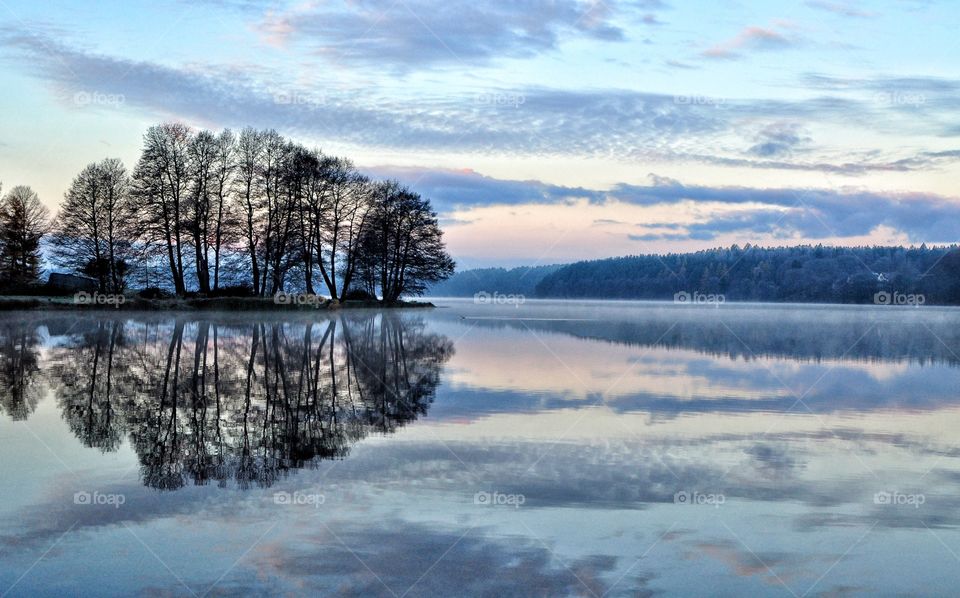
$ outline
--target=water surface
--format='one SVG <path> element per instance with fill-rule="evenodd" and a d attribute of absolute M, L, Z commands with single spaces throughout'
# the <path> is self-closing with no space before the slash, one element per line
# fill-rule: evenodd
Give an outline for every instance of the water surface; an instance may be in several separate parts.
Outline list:
<path fill-rule="evenodd" d="M 5 313 L 0 318 L 0 592 L 13 596 L 92 594 L 202 595 L 304 593 L 369 596 L 951 595 L 960 584 L 960 391 L 960 310 L 935 308 L 737 305 L 703 306 L 621 302 L 539 302 L 499 307 L 449 299 L 434 310 L 315 312 L 288 314 Z"/>

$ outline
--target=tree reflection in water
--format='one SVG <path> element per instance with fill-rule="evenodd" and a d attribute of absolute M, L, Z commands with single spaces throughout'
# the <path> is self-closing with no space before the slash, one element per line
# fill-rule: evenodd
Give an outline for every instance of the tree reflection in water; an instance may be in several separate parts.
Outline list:
<path fill-rule="evenodd" d="M 172 490 L 191 484 L 203 485 L 215 480 L 223 488 L 233 481 L 240 487 L 269 486 L 292 470 L 316 466 L 320 460 L 344 458 L 353 444 L 371 432 L 390 433 L 427 412 L 438 385 L 440 369 L 454 351 L 448 338 L 427 332 L 422 319 L 387 313 L 368 313 L 316 321 L 162 320 L 91 319 L 82 331 L 70 333 L 52 349 L 48 371 L 59 407 L 74 434 L 87 446 L 115 452 L 127 435 L 139 458 L 143 482 L 152 488 Z M 14 361 L 4 345 L 4 374 L 25 369 L 30 374 L 17 374 L 25 383 L 4 392 L 19 393 L 15 401 L 4 395 L 5 409 L 26 403 L 25 396 L 36 384 L 37 359 Z"/>
<path fill-rule="evenodd" d="M 28 320 L 18 320 L 2 319 L 0 323 L 0 413 L 5 413 L 15 421 L 26 420 L 35 410 L 40 399 L 44 393 L 42 377 L 40 371 L 39 335 L 35 323 Z"/>

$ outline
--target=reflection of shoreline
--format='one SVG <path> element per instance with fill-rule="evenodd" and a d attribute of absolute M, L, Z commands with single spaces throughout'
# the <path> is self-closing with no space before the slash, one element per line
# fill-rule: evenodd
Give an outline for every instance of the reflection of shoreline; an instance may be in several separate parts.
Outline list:
<path fill-rule="evenodd" d="M 385 304 L 378 301 L 352 300 L 337 302 L 316 295 L 316 301 L 278 301 L 274 298 L 252 297 L 147 299 L 136 297 L 123 298 L 122 304 L 96 305 L 76 302 L 72 296 L 0 297 L 0 311 L 63 311 L 84 312 L 106 316 L 115 311 L 134 312 L 162 312 L 231 311 L 296 313 L 302 311 L 333 311 L 343 309 L 402 309 L 435 307 L 430 303 L 423 301 L 401 301 Z"/>
<path fill-rule="evenodd" d="M 189 320 L 158 317 L 141 320 L 91 318 L 81 322 L 44 321 L 50 333 L 64 339 L 52 347 L 48 358 L 15 383 L 14 390 L 39 394 L 42 383 L 51 385 L 64 419 L 82 444 L 112 453 L 128 438 L 139 458 L 144 484 L 157 489 L 176 489 L 191 482 L 267 486 L 294 469 L 315 466 L 319 460 L 345 458 L 351 445 L 372 432 L 389 433 L 426 413 L 437 388 L 441 366 L 452 354 L 452 343 L 442 336 L 426 333 L 423 320 L 392 313 L 348 313 L 318 321 Z M 10 369 L 27 362 L 40 364 L 36 329 L 41 320 L 5 324 L 5 339 L 33 335 L 33 343 L 18 343 L 18 360 L 3 360 Z M 24 420 L 35 407 L 35 403 L 9 414 Z"/>
<path fill-rule="evenodd" d="M 778 357 L 800 362 L 838 361 L 960 365 L 960 311 L 908 310 L 873 311 L 797 309 L 778 308 L 771 305 L 756 311 L 738 308 L 721 310 L 652 305 L 623 307 L 609 303 L 603 306 L 551 305 L 525 306 L 519 310 L 484 310 L 465 304 L 454 304 L 459 319 L 476 328 L 517 330 L 527 333 L 557 333 L 572 337 L 609 342 L 617 345 L 692 350 L 699 353 L 733 360 Z"/>

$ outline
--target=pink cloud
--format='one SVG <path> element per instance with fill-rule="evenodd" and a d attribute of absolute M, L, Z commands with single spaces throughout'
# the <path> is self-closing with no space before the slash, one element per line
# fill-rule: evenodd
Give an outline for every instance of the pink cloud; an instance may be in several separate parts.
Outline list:
<path fill-rule="evenodd" d="M 278 15 L 272 12 L 268 12 L 261 23 L 257 27 L 258 31 L 265 43 L 271 46 L 281 48 L 286 46 L 291 36 L 296 32 L 296 28 L 287 16 L 282 15 Z"/>
<path fill-rule="evenodd" d="M 767 28 L 756 26 L 750 26 L 745 28 L 733 38 L 709 48 L 702 53 L 705 57 L 714 58 L 731 59 L 740 57 L 743 50 L 767 50 L 788 47 L 794 44 L 794 41 L 772 28 Z"/>

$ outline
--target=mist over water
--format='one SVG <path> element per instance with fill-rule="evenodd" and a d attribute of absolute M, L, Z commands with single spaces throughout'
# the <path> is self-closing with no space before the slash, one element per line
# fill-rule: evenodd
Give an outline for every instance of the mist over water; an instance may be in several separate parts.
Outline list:
<path fill-rule="evenodd" d="M 437 310 L 360 310 L 338 313 L 262 314 L 9 313 L 0 315 L 0 540 L 0 587 L 15 595 L 57 595 L 82 582 L 107 595 L 317 592 L 338 595 L 736 595 L 945 594 L 960 583 L 960 454 L 956 433 L 960 419 L 960 310 L 935 308 L 535 301 L 483 306 L 467 300 L 435 300 Z"/>

